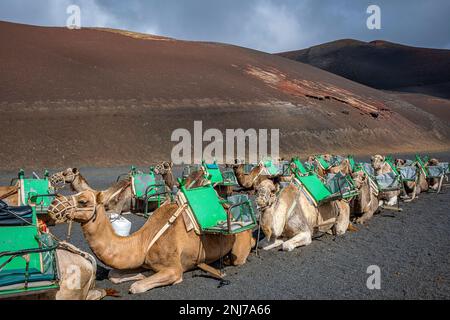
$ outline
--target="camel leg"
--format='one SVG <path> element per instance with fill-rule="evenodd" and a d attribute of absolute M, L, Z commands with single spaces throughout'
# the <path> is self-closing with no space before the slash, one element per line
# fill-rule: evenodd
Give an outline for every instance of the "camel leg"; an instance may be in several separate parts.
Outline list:
<path fill-rule="evenodd" d="M 259 242 L 260 248 L 262 248 L 264 250 L 270 250 L 279 246 L 283 244 L 284 241 L 280 239 L 274 239 L 273 241 L 269 241 L 266 238 Z"/>
<path fill-rule="evenodd" d="M 138 271 L 128 270 L 119 270 L 113 269 L 109 271 L 108 278 L 113 284 L 118 284 L 130 281 L 136 281 L 145 279 L 146 277 L 144 274 Z"/>
<path fill-rule="evenodd" d="M 103 299 L 106 295 L 106 291 L 102 289 L 90 289 L 86 298 L 86 300 L 99 300 Z"/>
<path fill-rule="evenodd" d="M 397 198 L 399 197 L 395 196 L 392 196 L 394 197 L 391 197 L 387 203 L 388 206 L 395 206 L 393 205 L 397 204 L 398 199 Z"/>
<path fill-rule="evenodd" d="M 160 271 L 149 277 L 142 280 L 136 282 L 131 285 L 129 292 L 132 294 L 142 293 L 152 289 L 158 287 L 176 284 L 181 283 L 183 279 L 182 280 L 183 270 L 180 268 L 172 267 Z"/>
<path fill-rule="evenodd" d="M 251 249 L 255 245 L 255 240 L 253 239 L 251 230 L 243 232 L 236 235 L 236 239 L 231 250 L 232 264 L 236 266 L 242 265 L 246 263 L 247 258 L 250 253 Z"/>
<path fill-rule="evenodd" d="M 338 206 L 339 210 L 339 214 L 336 221 L 335 227 L 336 235 L 340 235 L 345 234 L 349 225 L 350 221 L 350 208 L 348 204 L 346 203 L 339 203 Z"/>
<path fill-rule="evenodd" d="M 367 212 L 366 212 L 360 217 L 356 219 L 356 223 L 360 224 L 364 224 L 365 223 L 373 217 L 373 211 L 369 209 Z"/>
<path fill-rule="evenodd" d="M 296 248 L 296 247 L 309 245 L 312 241 L 312 236 L 310 231 L 302 231 L 292 238 L 286 241 L 282 244 L 282 250 L 285 251 L 291 251 Z"/>

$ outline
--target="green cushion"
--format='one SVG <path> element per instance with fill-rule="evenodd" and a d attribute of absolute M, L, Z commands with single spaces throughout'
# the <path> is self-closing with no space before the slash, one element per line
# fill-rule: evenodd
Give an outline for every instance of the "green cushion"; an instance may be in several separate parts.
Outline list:
<path fill-rule="evenodd" d="M 36 204 L 37 210 L 39 214 L 47 213 L 47 209 L 50 205 L 54 198 L 53 196 L 49 196 L 51 193 L 49 189 L 49 182 L 47 178 L 43 179 L 21 179 L 21 185 L 23 186 L 23 190 L 20 191 L 22 195 L 20 201 L 20 205 L 29 205 L 29 202 Z"/>
<path fill-rule="evenodd" d="M 154 186 L 156 182 L 156 181 L 155 177 L 153 173 L 145 174 L 141 173 L 143 174 L 135 174 L 132 176 L 133 186 L 134 196 L 141 199 L 146 197 L 146 192 L 150 186 Z M 155 190 L 151 192 L 155 193 Z"/>
<path fill-rule="evenodd" d="M 330 197 L 331 197 L 332 193 L 330 191 L 322 182 L 319 177 L 314 174 L 309 174 L 311 175 L 301 176 L 297 175 L 296 177 L 302 184 L 311 195 L 318 204 L 323 201 Z"/>
<path fill-rule="evenodd" d="M 0 271 L 0 295 L 16 293 L 24 293 L 30 290 L 48 289 L 57 288 L 57 279 L 55 253 L 55 248 L 56 244 L 48 234 L 39 235 L 36 223 L 36 214 L 33 208 L 33 225 L 10 227 L 0 227 L 0 265 L 6 263 Z M 28 253 L 30 259 L 28 267 L 28 277 L 26 274 L 26 262 L 22 255 L 13 256 L 24 250 L 36 250 L 41 252 Z M 52 251 L 42 252 L 43 247 L 53 247 Z M 25 289 L 25 282 L 29 282 L 29 289 Z M 12 261 L 7 261 L 12 257 Z"/>
<path fill-rule="evenodd" d="M 232 227 L 230 231 L 228 230 L 227 219 L 227 212 L 224 208 L 220 199 L 211 184 L 197 188 L 187 189 L 182 186 L 181 191 L 184 195 L 202 233 L 213 233 L 232 234 L 244 231 L 254 227 L 256 223 L 250 203 L 248 200 L 240 207 L 233 208 L 231 212 L 232 214 Z M 242 222 L 240 225 L 233 223 L 237 221 Z M 239 198 L 234 200 L 238 201 L 243 199 Z M 252 219 L 248 219 L 249 215 Z"/>
<path fill-rule="evenodd" d="M 223 181 L 223 177 L 219 167 L 216 163 L 212 163 L 214 164 L 204 164 L 205 171 L 206 171 L 208 175 L 210 180 L 213 185 L 222 183 Z"/>
<path fill-rule="evenodd" d="M 308 171 L 298 158 L 293 158 L 291 162 L 293 163 L 295 168 L 293 170 L 294 172 L 292 173 L 297 173 L 297 172 L 301 174 L 308 174 L 309 171 Z"/>

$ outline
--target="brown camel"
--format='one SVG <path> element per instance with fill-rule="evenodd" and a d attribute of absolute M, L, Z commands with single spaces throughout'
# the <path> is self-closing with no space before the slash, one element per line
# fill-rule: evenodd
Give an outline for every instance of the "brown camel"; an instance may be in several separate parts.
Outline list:
<path fill-rule="evenodd" d="M 283 189 L 277 195 L 277 189 L 271 180 L 265 180 L 258 187 L 256 203 L 261 213 L 260 225 L 265 235 L 265 239 L 259 244 L 266 250 L 272 249 L 281 245 L 283 250 L 290 251 L 299 246 L 307 245 L 311 243 L 314 230 L 341 235 L 345 233 L 349 225 L 350 209 L 348 202 L 341 200 L 334 201 L 315 207 L 309 200 L 304 193 L 296 184 L 292 183 Z"/>
<path fill-rule="evenodd" d="M 365 172 L 361 171 L 357 171 L 352 174 L 352 177 L 359 192 L 357 196 L 351 201 L 352 205 L 351 207 L 352 215 L 357 216 L 356 223 L 363 224 L 370 220 L 374 214 L 379 210 L 378 192 L 375 185 L 374 187 L 369 178 Z"/>
<path fill-rule="evenodd" d="M 106 190 L 100 191 L 104 200 L 104 204 L 108 214 L 115 213 L 130 212 L 133 205 L 133 196 L 131 184 L 131 178 L 127 178 L 119 181 Z M 60 188 L 66 184 L 69 184 L 72 191 L 79 193 L 80 192 L 89 190 L 94 191 L 94 190 L 88 183 L 77 168 L 69 168 L 65 170 L 54 174 L 50 177 L 50 181 L 53 186 L 57 188 Z"/>
<path fill-rule="evenodd" d="M 313 165 L 316 169 L 317 174 L 321 177 L 326 177 L 328 173 L 334 174 L 339 173 L 339 172 L 346 175 L 350 175 L 352 174 L 352 170 L 350 162 L 348 158 L 343 159 L 339 164 L 328 167 L 330 168 L 325 169 L 321 166 L 319 162 L 314 156 L 310 156 L 307 160 L 308 163 Z M 332 161 L 333 156 L 329 154 L 326 154 L 322 156 L 324 160 L 328 162 Z"/>
<path fill-rule="evenodd" d="M 156 174 L 160 174 L 165 182 L 165 183 L 169 188 L 171 191 L 175 186 L 179 186 L 172 172 L 173 162 L 169 162 L 165 161 L 156 165 L 154 169 L 154 173 Z"/>
<path fill-rule="evenodd" d="M 233 169 L 235 173 L 238 182 L 241 187 L 248 190 L 253 189 L 251 190 L 256 190 L 257 186 L 263 181 L 269 178 L 263 174 L 264 168 L 264 164 L 260 163 L 251 170 L 247 175 L 244 171 L 245 164 L 237 164 L 233 165 Z"/>
<path fill-rule="evenodd" d="M 127 237 L 123 237 L 116 235 L 106 215 L 101 193 L 88 190 L 71 197 L 58 196 L 53 203 L 49 213 L 56 219 L 72 220 L 80 223 L 85 237 L 91 249 L 102 262 L 116 270 L 110 272 L 109 279 L 114 283 L 136 280 L 130 287 L 130 293 L 141 293 L 157 287 L 176 284 L 182 281 L 184 272 L 195 268 L 203 263 L 210 263 L 217 260 L 231 252 L 231 264 L 240 265 L 245 263 L 254 242 L 251 234 L 251 230 L 234 235 L 197 235 L 194 229 L 187 231 L 184 218 L 180 219 L 179 215 L 184 215 L 184 206 L 180 207 L 176 204 L 165 204 L 156 210 L 140 230 Z M 153 270 L 154 274 L 148 277 L 141 273 L 142 269 Z"/>
<path fill-rule="evenodd" d="M 16 186 L 0 186 L 0 200 L 2 200 L 8 204 L 9 205 L 13 206 L 17 206 L 19 201 L 18 192 L 19 188 L 18 185 L 14 185 Z"/>

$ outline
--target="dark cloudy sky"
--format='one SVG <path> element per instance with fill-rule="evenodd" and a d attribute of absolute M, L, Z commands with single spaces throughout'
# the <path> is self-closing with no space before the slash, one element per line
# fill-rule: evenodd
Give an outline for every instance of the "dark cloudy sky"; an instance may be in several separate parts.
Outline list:
<path fill-rule="evenodd" d="M 4 20 L 39 25 L 64 26 L 67 18 L 66 9 L 69 4 L 78 4 L 82 11 L 82 26 L 110 27 L 162 35 L 181 39 L 225 42 L 270 52 L 275 52 L 299 49 L 342 38 L 353 38 L 367 41 L 380 39 L 418 46 L 450 49 L 450 0 L 252 0 L 68 0 L 0 0 L 0 20 Z M 366 10 L 370 4 L 378 5 L 381 9 L 381 30 L 369 30 L 366 26 L 367 15 Z"/>

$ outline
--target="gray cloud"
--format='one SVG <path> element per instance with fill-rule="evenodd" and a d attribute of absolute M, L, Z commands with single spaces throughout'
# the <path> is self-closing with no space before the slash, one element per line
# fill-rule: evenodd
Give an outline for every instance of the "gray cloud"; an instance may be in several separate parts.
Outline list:
<path fill-rule="evenodd" d="M 63 26 L 67 18 L 66 9 L 69 4 L 79 4 L 82 10 L 82 26 L 110 27 L 163 35 L 181 39 L 225 42 L 270 52 L 275 52 L 298 49 L 342 38 L 353 38 L 366 41 L 381 39 L 417 46 L 443 48 L 450 48 L 450 0 L 421 1 L 417 0 L 394 1 L 390 0 L 320 0 L 226 0 L 166 0 L 130 1 L 112 0 L 1 0 L 0 5 L 0 20 L 4 20 L 38 25 Z M 366 26 L 367 8 L 371 4 L 380 5 L 382 16 L 382 30 L 368 30 Z"/>

